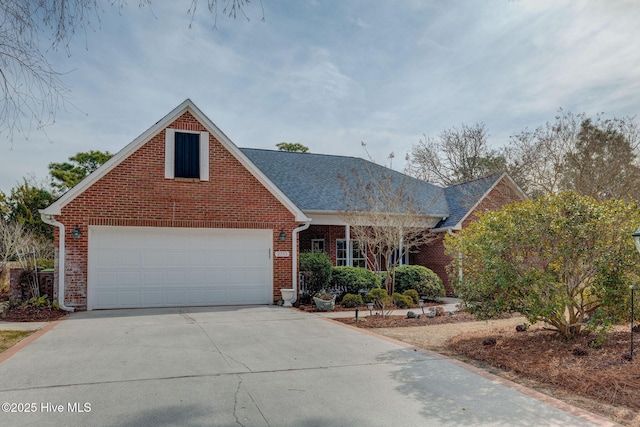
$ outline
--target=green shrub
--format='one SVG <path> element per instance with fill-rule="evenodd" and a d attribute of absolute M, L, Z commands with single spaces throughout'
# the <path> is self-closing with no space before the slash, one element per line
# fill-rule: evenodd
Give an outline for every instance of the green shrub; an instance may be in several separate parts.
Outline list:
<path fill-rule="evenodd" d="M 423 266 L 411 265 L 402 265 L 395 268 L 395 290 L 398 292 L 404 292 L 410 289 L 414 289 L 422 297 L 430 300 L 434 300 L 445 295 L 445 290 L 441 279 L 431 270 Z"/>
<path fill-rule="evenodd" d="M 364 268 L 345 266 L 341 266 L 337 267 L 333 267 L 332 271 L 331 286 L 344 286 L 347 293 L 358 294 L 360 289 L 371 289 L 377 287 L 378 281 L 377 274 Z"/>
<path fill-rule="evenodd" d="M 330 281 L 333 266 L 328 256 L 322 252 L 308 252 L 306 253 L 301 253 L 299 257 L 300 272 L 304 278 L 307 291 L 307 294 L 313 295 L 326 288 Z"/>
<path fill-rule="evenodd" d="M 393 303 L 399 308 L 409 308 L 413 306 L 411 297 L 398 293 L 394 293 L 392 296 Z"/>
<path fill-rule="evenodd" d="M 342 301 L 342 305 L 347 308 L 354 308 L 363 305 L 363 301 L 362 297 L 358 294 L 354 294 L 348 293 L 343 297 Z"/>
<path fill-rule="evenodd" d="M 407 297 L 411 298 L 412 301 L 414 305 L 417 305 L 419 303 L 420 297 L 418 293 L 415 289 L 408 289 L 410 290 L 406 290 L 403 294 L 404 295 Z"/>
<path fill-rule="evenodd" d="M 389 296 L 386 290 L 380 288 L 376 288 L 369 291 L 365 296 L 365 301 L 368 302 L 378 303 L 383 304 L 387 304 L 389 301 Z"/>
<path fill-rule="evenodd" d="M 37 264 L 38 268 L 49 269 L 54 268 L 54 261 L 53 259 L 45 258 L 40 258 L 42 259 L 37 259 Z"/>

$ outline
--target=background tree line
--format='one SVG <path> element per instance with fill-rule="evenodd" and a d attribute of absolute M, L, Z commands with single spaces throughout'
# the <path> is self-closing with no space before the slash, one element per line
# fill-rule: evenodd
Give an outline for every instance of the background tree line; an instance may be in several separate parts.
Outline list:
<path fill-rule="evenodd" d="M 41 221 L 39 210 L 47 207 L 63 194 L 112 157 L 110 152 L 90 151 L 76 154 L 70 157 L 68 162 L 54 163 L 49 164 L 49 178 L 44 181 L 38 181 L 34 176 L 24 177 L 7 195 L 0 190 L 0 274 L 8 262 L 16 260 L 19 253 L 31 254 L 37 258 L 53 258 L 53 228 Z"/>
<path fill-rule="evenodd" d="M 411 175 L 443 186 L 447 186 L 482 177 L 492 173 L 506 171 L 528 195 L 533 197 L 569 191 L 592 197 L 599 201 L 613 199 L 640 200 L 640 164 L 638 160 L 638 149 L 640 142 L 637 122 L 631 117 L 606 119 L 601 114 L 591 118 L 584 113 L 576 114 L 559 110 L 554 121 L 545 123 L 533 130 L 526 129 L 510 137 L 508 144 L 502 147 L 492 148 L 489 144 L 489 134 L 483 122 L 445 130 L 435 137 L 425 137 L 413 146 L 405 172 Z"/>

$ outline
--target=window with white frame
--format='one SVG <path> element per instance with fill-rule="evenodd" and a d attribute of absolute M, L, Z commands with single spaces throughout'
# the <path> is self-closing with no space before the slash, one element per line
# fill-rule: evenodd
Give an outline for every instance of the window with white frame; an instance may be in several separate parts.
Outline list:
<path fill-rule="evenodd" d="M 165 131 L 165 178 L 170 179 L 182 178 L 192 180 L 209 181 L 209 136 L 208 132 L 202 132 L 182 130 L 167 128 Z"/>
<path fill-rule="evenodd" d="M 366 268 L 366 245 L 365 245 L 358 241 L 350 241 L 351 251 L 351 262 L 349 265 L 347 241 L 344 239 L 338 239 L 336 242 L 336 266 L 345 266 L 350 265 L 356 267 Z"/>
<path fill-rule="evenodd" d="M 323 239 L 312 239 L 311 242 L 311 251 L 314 252 L 325 252 L 325 240 Z"/>

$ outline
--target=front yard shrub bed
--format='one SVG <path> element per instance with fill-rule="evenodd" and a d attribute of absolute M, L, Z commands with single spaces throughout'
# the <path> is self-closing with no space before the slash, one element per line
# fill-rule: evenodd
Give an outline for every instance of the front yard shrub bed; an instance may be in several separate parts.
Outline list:
<path fill-rule="evenodd" d="M 597 340 L 597 334 L 585 334 L 568 341 L 555 331 L 536 328 L 523 332 L 495 332 L 488 335 L 487 332 L 461 334 L 450 339 L 447 343 L 447 348 L 457 355 L 500 370 L 509 376 L 534 381 L 533 386 L 541 389 L 555 397 L 562 398 L 569 396 L 571 404 L 580 403 L 589 410 L 598 412 L 613 419 L 619 423 L 636 426 L 640 424 L 640 355 L 635 350 L 633 361 L 628 360 L 630 341 L 629 325 L 624 325 L 606 333 L 603 340 Z M 495 339 L 495 345 L 483 345 L 487 338 Z M 593 401 L 582 402 L 579 396 Z"/>

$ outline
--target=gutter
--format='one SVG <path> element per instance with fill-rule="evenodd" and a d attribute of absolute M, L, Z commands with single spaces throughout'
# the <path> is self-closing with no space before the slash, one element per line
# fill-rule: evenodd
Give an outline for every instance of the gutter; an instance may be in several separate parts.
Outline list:
<path fill-rule="evenodd" d="M 64 302 L 65 280 L 65 260 L 66 256 L 65 247 L 65 228 L 63 224 L 55 220 L 53 215 L 46 214 L 42 211 L 40 211 L 41 219 L 45 223 L 53 226 L 59 228 L 59 249 L 58 258 L 59 262 L 58 269 L 58 303 L 61 309 L 70 312 L 75 312 L 74 308 L 65 306 Z"/>
<path fill-rule="evenodd" d="M 311 220 L 302 225 L 296 228 L 292 232 L 292 283 L 292 287 L 294 291 L 292 302 L 293 303 L 297 302 L 298 290 L 298 237 L 298 233 L 302 231 L 307 230 L 311 224 Z"/>

